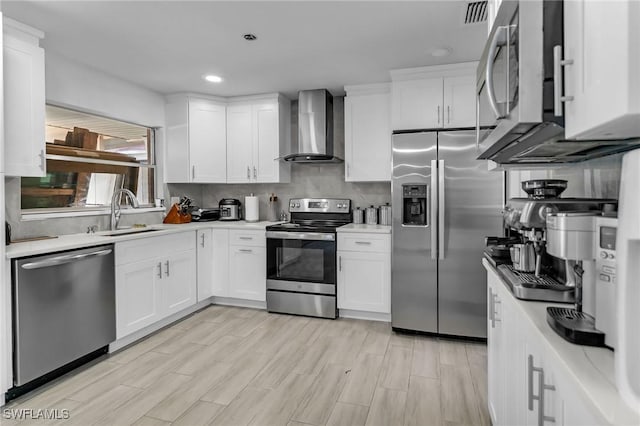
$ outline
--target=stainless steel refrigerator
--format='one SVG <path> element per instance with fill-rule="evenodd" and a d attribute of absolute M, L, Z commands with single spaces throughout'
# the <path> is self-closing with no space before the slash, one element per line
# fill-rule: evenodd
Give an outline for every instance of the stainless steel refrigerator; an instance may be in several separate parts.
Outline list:
<path fill-rule="evenodd" d="M 392 261 L 391 310 L 393 328 L 459 336 L 486 338 L 486 273 L 481 263 L 485 236 L 502 234 L 502 211 L 504 196 L 504 180 L 502 172 L 489 172 L 485 161 L 477 160 L 476 130 L 413 132 L 398 132 L 393 135 L 392 154 L 393 255 Z"/>

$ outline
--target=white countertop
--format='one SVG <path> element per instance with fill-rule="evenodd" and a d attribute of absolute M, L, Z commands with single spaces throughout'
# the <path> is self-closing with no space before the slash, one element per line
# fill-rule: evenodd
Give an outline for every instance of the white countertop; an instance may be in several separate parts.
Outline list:
<path fill-rule="evenodd" d="M 550 303 L 518 300 L 513 297 L 519 309 L 519 314 L 530 321 L 543 339 L 547 342 L 549 348 L 562 363 L 556 366 L 566 371 L 577 387 L 581 389 L 585 398 L 589 401 L 610 424 L 640 424 L 640 413 L 636 412 L 623 401 L 616 388 L 614 370 L 614 351 L 604 348 L 577 345 L 570 343 L 555 333 L 546 320 L 546 308 L 550 306 L 567 306 Z M 496 270 L 487 260 L 483 259 L 482 262 L 486 269 L 494 271 L 500 277 Z M 502 281 L 506 288 L 510 291 L 508 285 Z"/>
<path fill-rule="evenodd" d="M 344 232 L 351 233 L 372 233 L 391 234 L 391 226 L 383 225 L 356 224 L 355 224 L 351 223 L 337 228 L 338 233 Z"/>
<path fill-rule="evenodd" d="M 9 259 L 80 248 L 113 243 L 129 240 L 169 234 L 186 231 L 194 231 L 198 229 L 216 228 L 244 230 L 263 230 L 268 226 L 279 222 L 273 222 L 263 221 L 250 223 L 245 221 L 212 221 L 210 222 L 193 222 L 185 224 L 160 224 L 150 225 L 146 227 L 158 231 L 114 236 L 103 235 L 111 231 L 99 231 L 94 234 L 81 233 L 79 234 L 61 235 L 55 238 L 26 242 L 12 243 L 6 247 L 6 258 Z"/>

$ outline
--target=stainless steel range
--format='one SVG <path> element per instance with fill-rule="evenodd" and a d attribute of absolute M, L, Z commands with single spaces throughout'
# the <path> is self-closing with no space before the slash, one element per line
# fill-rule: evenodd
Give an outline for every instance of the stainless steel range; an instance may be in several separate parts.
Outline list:
<path fill-rule="evenodd" d="M 351 201 L 347 199 L 304 198 L 289 200 L 290 222 L 266 227 L 267 249 L 267 297 L 267 311 L 327 318 L 337 318 L 336 287 L 337 278 L 336 255 L 336 228 L 351 222 Z"/>

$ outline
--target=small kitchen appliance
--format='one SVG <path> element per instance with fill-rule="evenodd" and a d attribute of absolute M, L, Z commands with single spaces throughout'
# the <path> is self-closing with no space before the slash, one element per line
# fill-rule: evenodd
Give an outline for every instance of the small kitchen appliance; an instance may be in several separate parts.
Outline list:
<path fill-rule="evenodd" d="M 337 257 L 336 228 L 351 222 L 351 201 L 347 199 L 304 198 L 289 200 L 289 211 L 292 220 L 288 223 L 271 225 L 266 228 L 267 248 L 266 274 L 267 280 L 266 305 L 269 312 L 285 313 L 335 319 L 338 315 L 337 304 Z"/>
<path fill-rule="evenodd" d="M 192 208 L 191 212 L 192 221 L 199 222 L 212 221 L 216 221 L 220 219 L 220 208 L 217 207 L 213 208 L 203 208 L 197 207 L 193 209 Z"/>
<path fill-rule="evenodd" d="M 572 281 L 575 288 L 575 308 L 557 307 L 547 307 L 547 322 L 561 337 L 570 342 L 583 345 L 596 346 L 604 346 L 604 334 L 595 328 L 595 279 L 594 275 L 595 263 L 594 251 L 595 219 L 598 212 L 561 212 L 547 215 L 547 242 L 546 249 L 549 254 L 565 260 L 568 281 Z"/>
<path fill-rule="evenodd" d="M 550 254 L 546 248 L 548 232 L 547 225 L 547 216 L 554 213 L 569 212 L 581 212 L 592 215 L 599 214 L 605 206 L 617 204 L 617 200 L 580 198 L 556 198 L 564 184 L 552 179 L 547 187 L 541 179 L 534 184 L 528 181 L 526 186 L 532 190 L 528 198 L 513 198 L 508 201 L 503 210 L 503 217 L 507 233 L 520 237 L 523 243 L 532 243 L 535 253 L 535 267 L 532 273 L 517 270 L 518 266 L 504 263 L 498 264 L 489 256 L 489 260 L 496 265 L 497 270 L 509 285 L 515 297 L 525 300 L 533 300 L 566 303 L 575 303 L 575 275 L 570 264 L 564 259 Z M 534 193 L 533 188 L 538 189 L 538 194 Z"/>
<path fill-rule="evenodd" d="M 594 252 L 595 260 L 595 328 L 605 333 L 605 345 L 615 349 L 617 336 L 616 313 L 616 288 L 617 262 L 616 249 L 618 221 L 617 217 L 603 217 L 596 217 L 595 224 Z"/>
<path fill-rule="evenodd" d="M 241 208 L 242 204 L 239 199 L 224 198 L 219 201 L 220 217 L 220 221 L 237 221 L 242 219 L 242 212 Z"/>

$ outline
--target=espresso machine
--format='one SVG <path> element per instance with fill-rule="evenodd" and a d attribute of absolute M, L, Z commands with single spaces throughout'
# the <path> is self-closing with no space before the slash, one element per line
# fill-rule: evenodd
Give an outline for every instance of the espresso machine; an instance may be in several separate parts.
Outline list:
<path fill-rule="evenodd" d="M 597 217 L 601 216 L 601 212 L 587 211 L 551 213 L 547 217 L 547 240 L 546 249 L 549 254 L 565 261 L 567 281 L 571 285 L 575 287 L 575 307 L 547 307 L 547 323 L 564 339 L 573 343 L 594 346 L 605 346 L 605 334 L 601 331 L 597 330 L 595 325 L 596 305 L 596 260 L 594 243 Z"/>
<path fill-rule="evenodd" d="M 548 231 L 547 216 L 554 214 L 568 212 L 585 212 L 592 215 L 601 213 L 605 205 L 618 203 L 615 199 L 563 198 L 559 197 L 567 185 L 567 180 L 552 180 L 534 180 L 522 182 L 522 188 L 528 194 L 528 198 L 512 198 L 507 202 L 503 211 L 503 219 L 509 241 L 502 241 L 509 249 L 509 258 L 498 261 L 489 257 L 489 261 L 493 263 L 502 277 L 509 285 L 515 297 L 524 300 L 532 300 L 562 303 L 576 303 L 576 276 L 573 263 L 555 255 L 547 249 L 548 242 L 547 237 Z M 487 243 L 492 239 L 488 238 Z"/>

